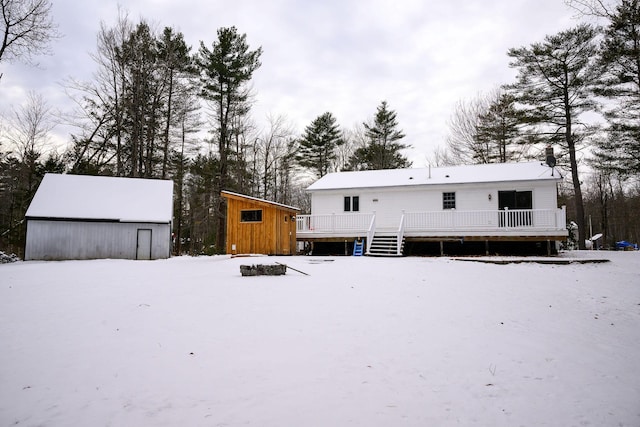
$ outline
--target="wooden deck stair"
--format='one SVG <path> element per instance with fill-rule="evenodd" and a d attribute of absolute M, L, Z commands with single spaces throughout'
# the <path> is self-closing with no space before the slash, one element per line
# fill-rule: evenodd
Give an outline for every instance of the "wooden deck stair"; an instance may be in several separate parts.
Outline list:
<path fill-rule="evenodd" d="M 366 255 L 371 256 L 380 256 L 389 257 L 402 256 L 404 247 L 404 236 L 400 243 L 400 248 L 398 248 L 398 233 L 376 233 L 372 240 L 370 248 Z"/>

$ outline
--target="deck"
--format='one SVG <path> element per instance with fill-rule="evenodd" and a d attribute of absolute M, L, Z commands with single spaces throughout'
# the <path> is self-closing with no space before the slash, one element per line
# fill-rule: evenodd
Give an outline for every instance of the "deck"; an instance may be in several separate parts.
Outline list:
<path fill-rule="evenodd" d="M 449 240 L 490 241 L 550 241 L 565 240 L 568 234 L 566 227 L 566 211 L 563 207 L 556 209 L 492 210 L 482 210 L 472 211 L 454 210 L 423 212 L 403 212 L 394 227 L 376 227 L 376 213 L 359 213 L 316 215 L 297 215 L 297 241 L 328 242 L 356 238 L 366 238 L 368 248 L 376 235 L 392 235 L 399 241 L 445 241 Z"/>

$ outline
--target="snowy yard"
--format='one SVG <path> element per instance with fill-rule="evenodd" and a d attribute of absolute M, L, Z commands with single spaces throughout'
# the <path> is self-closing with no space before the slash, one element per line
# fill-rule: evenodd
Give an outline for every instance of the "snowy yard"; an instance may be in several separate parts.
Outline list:
<path fill-rule="evenodd" d="M 144 262 L 113 260 L 50 262 L 20 262 L 0 265 L 0 426 L 564 426 L 640 426 L 640 252 L 576 252 L 564 254 L 560 258 L 609 258 L 612 262 L 599 264 L 542 265 L 533 263 L 494 265 L 443 258 L 299 257 L 238 258 L 220 257 L 180 258 Z M 291 270 L 284 276 L 240 277 L 240 264 L 277 262 L 308 272 L 308 277 Z"/>

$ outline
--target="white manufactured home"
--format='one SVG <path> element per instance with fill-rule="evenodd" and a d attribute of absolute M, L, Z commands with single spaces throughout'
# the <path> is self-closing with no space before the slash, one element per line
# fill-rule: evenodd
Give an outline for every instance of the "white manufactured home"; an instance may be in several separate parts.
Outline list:
<path fill-rule="evenodd" d="M 547 252 L 555 251 L 556 242 L 567 239 L 565 207 L 557 207 L 557 184 L 562 178 L 558 169 L 541 162 L 526 162 L 447 167 L 341 172 L 326 175 L 307 188 L 311 196 L 311 215 L 297 215 L 297 240 L 308 242 L 345 242 L 362 241 L 367 253 L 373 255 L 402 255 L 405 242 L 439 242 L 441 249 L 443 242 L 483 242 L 488 253 L 491 242 L 536 242 L 545 246 Z"/>
<path fill-rule="evenodd" d="M 46 173 L 25 215 L 27 226 L 25 252 L 25 260 L 57 260 L 110 258 L 143 260 L 169 258 L 171 249 L 171 226 L 173 199 L 173 182 L 167 180 L 52 174 Z"/>

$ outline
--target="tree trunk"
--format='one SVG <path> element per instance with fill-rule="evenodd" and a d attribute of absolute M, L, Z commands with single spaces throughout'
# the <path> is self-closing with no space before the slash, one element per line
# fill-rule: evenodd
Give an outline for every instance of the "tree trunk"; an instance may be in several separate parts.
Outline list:
<path fill-rule="evenodd" d="M 166 179 L 167 175 L 167 170 L 169 147 L 169 135 L 171 118 L 172 110 L 171 111 L 172 103 L 173 81 L 173 69 L 169 69 L 169 84 L 168 93 L 167 108 L 166 125 L 164 131 L 163 161 L 162 166 L 162 179 Z M 184 141 L 183 144 L 184 147 Z"/>
<path fill-rule="evenodd" d="M 226 249 L 226 199 L 220 195 L 222 190 L 226 189 L 227 184 L 228 142 L 228 119 L 230 108 L 231 109 L 229 95 L 227 95 L 226 105 L 221 100 L 220 105 L 220 130 L 218 146 L 219 152 L 219 176 L 217 182 L 216 195 L 214 193 L 216 210 L 216 249 L 217 253 L 224 253 Z"/>
<path fill-rule="evenodd" d="M 572 123 L 568 122 L 567 129 L 568 129 L 567 138 L 567 144 L 569 149 L 571 173 L 572 173 L 572 180 L 574 192 L 574 198 L 576 217 L 576 222 L 578 226 L 578 249 L 585 250 L 586 228 L 584 204 L 578 172 L 575 145 L 572 135 L 570 133 Z"/>

